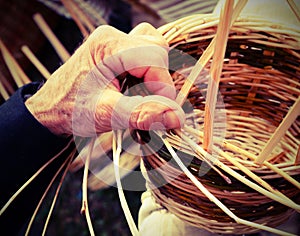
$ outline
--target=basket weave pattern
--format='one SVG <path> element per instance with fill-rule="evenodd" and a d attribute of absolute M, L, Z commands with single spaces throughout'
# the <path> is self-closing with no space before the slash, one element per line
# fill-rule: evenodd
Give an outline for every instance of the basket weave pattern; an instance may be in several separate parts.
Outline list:
<path fill-rule="evenodd" d="M 225 138 L 220 144 L 216 140 L 216 145 L 251 171 L 298 204 L 300 203 L 300 190 L 280 175 L 265 165 L 256 165 L 243 151 L 253 156 L 258 156 L 267 141 L 282 121 L 289 109 L 293 105 L 300 95 L 300 32 L 295 29 L 280 25 L 261 19 L 250 19 L 244 18 L 237 21 L 231 29 L 219 87 L 219 91 L 222 97 L 226 114 L 226 129 Z M 153 170 L 149 174 L 149 183 L 158 202 L 180 218 L 193 225 L 217 233 L 256 233 L 257 229 L 236 223 L 217 206 L 208 199 L 197 188 L 181 171 L 176 164 L 172 164 L 171 157 L 167 150 L 163 148 L 150 156 L 146 156 L 143 160 L 146 170 Z M 267 197 L 221 170 L 220 171 L 229 177 L 232 183 L 227 183 L 215 170 L 211 169 L 206 173 L 199 175 L 200 166 L 206 165 L 198 158 L 193 158 L 193 151 L 181 140 L 182 146 L 177 146 L 175 141 L 181 139 L 175 135 L 170 135 L 169 139 L 183 161 L 190 162 L 189 169 L 203 185 L 239 217 L 257 223 L 275 227 L 287 220 L 294 210 Z M 218 20 L 211 15 L 194 15 L 166 25 L 159 28 L 171 46 L 198 59 L 215 34 Z M 300 142 L 299 116 L 277 145 L 268 159 L 269 163 L 290 175 L 299 182 L 300 176 L 300 167 L 294 164 Z M 199 125 L 198 129 L 203 130 L 206 86 L 194 86 L 190 92 L 188 98 L 197 114 L 195 119 Z M 181 72 L 189 69 L 187 63 L 183 63 L 173 75 L 177 89 L 181 89 L 185 76 L 181 76 Z M 217 158 L 224 164 L 245 176 L 240 170 L 221 155 Z M 197 82 L 201 85 L 207 84 L 207 78 L 200 78 Z M 197 143 L 201 146 L 202 142 L 201 136 Z M 156 150 L 154 146 L 148 148 Z M 164 186 L 161 182 L 168 182 Z M 207 71 L 211 65 L 207 65 Z"/>

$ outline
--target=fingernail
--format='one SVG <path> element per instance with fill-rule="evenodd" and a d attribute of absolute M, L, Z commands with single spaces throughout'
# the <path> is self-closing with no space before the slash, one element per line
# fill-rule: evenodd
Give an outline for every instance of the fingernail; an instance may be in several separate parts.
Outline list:
<path fill-rule="evenodd" d="M 166 128 L 169 129 L 179 128 L 182 127 L 185 121 L 185 117 L 184 112 L 176 109 L 177 110 L 170 110 L 166 111 L 163 115 L 163 123 Z"/>

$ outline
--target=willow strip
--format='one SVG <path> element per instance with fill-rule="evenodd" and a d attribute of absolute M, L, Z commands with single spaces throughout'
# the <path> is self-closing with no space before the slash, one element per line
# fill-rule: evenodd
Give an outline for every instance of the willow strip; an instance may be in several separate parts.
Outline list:
<path fill-rule="evenodd" d="M 214 49 L 216 41 L 215 37 L 213 39 L 210 43 L 197 62 L 189 75 L 186 79 L 180 91 L 177 96 L 176 101 L 178 104 L 182 106 L 186 99 L 191 89 L 198 77 L 213 55 L 214 53 Z M 248 0 L 241 0 L 237 2 L 237 3 L 232 14 L 232 20 L 230 24 L 231 25 L 233 25 L 234 21 L 236 20 L 244 6 L 246 5 L 247 1 Z"/>
<path fill-rule="evenodd" d="M 75 22 L 80 30 L 83 36 L 86 37 L 90 34 L 89 33 L 83 24 L 77 13 L 75 9 L 76 7 L 72 2 L 71 0 L 61 0 L 61 1 L 67 10 L 70 14 L 72 18 Z"/>
<path fill-rule="evenodd" d="M 88 173 L 90 162 L 91 157 L 93 150 L 95 142 L 95 138 L 93 138 L 89 144 L 88 143 L 89 147 L 88 155 L 85 162 L 83 177 L 82 188 L 82 201 L 81 214 L 83 214 L 85 215 L 89 230 L 91 236 L 95 236 L 94 230 L 92 224 L 91 218 L 90 216 L 88 204 L 87 187 L 88 177 Z"/>
<path fill-rule="evenodd" d="M 71 140 L 60 152 L 53 157 L 46 163 L 36 172 L 35 172 L 33 176 L 24 183 L 18 190 L 18 191 L 13 194 L 13 195 L 6 203 L 1 209 L 0 212 L 0 217 L 4 212 L 14 200 L 34 179 L 48 166 L 55 160 L 66 150 L 67 150 L 73 141 Z"/>
<path fill-rule="evenodd" d="M 44 19 L 40 13 L 35 13 L 37 14 L 34 14 L 33 18 L 36 23 L 45 36 L 49 41 L 59 56 L 63 62 L 65 62 L 70 58 L 70 54 L 69 53 L 58 39 L 49 26 Z"/>
<path fill-rule="evenodd" d="M 14 80 L 18 87 L 21 87 L 26 84 L 31 82 L 31 81 L 14 58 L 2 41 L 0 39 L 0 49 L 2 53 L 3 57 L 4 60 Z"/>
<path fill-rule="evenodd" d="M 139 234 L 138 230 L 136 226 L 132 216 L 126 200 L 122 186 L 120 175 L 119 167 L 120 165 L 120 155 L 122 151 L 122 130 L 118 130 L 114 132 L 113 145 L 112 144 L 113 150 L 113 156 L 114 168 L 117 186 L 119 198 L 122 208 L 124 213 L 131 232 L 133 236 L 138 236 Z"/>
<path fill-rule="evenodd" d="M 25 236 L 28 236 L 30 232 L 30 230 L 32 226 L 32 224 L 36 216 L 38 211 L 46 196 L 54 182 L 58 175 L 60 173 L 67 163 L 68 161 L 69 163 L 72 159 L 72 157 L 74 153 L 72 153 L 64 162 L 60 167 L 51 180 L 43 194 L 30 220 L 25 233 Z M 67 165 L 69 166 L 70 163 Z M 68 169 L 68 168 L 69 167 L 65 168 Z"/>
<path fill-rule="evenodd" d="M 295 160 L 294 165 L 299 165 L 300 163 L 300 146 L 299 144 L 297 154 Z"/>
<path fill-rule="evenodd" d="M 264 161 L 263 165 L 270 169 L 271 170 L 275 173 L 281 176 L 289 182 L 295 186 L 300 189 L 300 183 L 295 179 L 291 176 L 279 168 L 282 165 L 286 166 L 286 163 L 281 163 L 281 165 L 279 164 L 276 166 L 271 163 L 267 161 Z M 256 155 L 245 150 L 225 140 L 221 142 L 224 146 L 224 147 L 229 149 L 232 151 L 239 153 L 244 156 L 251 159 L 253 162 L 256 158 Z M 203 136 L 203 132 L 199 130 L 196 130 L 191 127 L 187 126 L 185 126 L 184 129 L 188 131 L 190 133 L 196 136 L 196 137 Z"/>
<path fill-rule="evenodd" d="M 295 4 L 294 0 L 287 0 L 288 3 L 290 7 L 294 13 L 298 20 L 299 22 L 300 20 L 300 11 L 296 4 Z"/>
<path fill-rule="evenodd" d="M 204 123 L 204 134 L 203 145 L 204 149 L 211 153 L 212 149 L 213 129 L 215 109 L 217 101 L 217 96 L 222 68 L 223 63 L 227 44 L 231 21 L 234 1 L 232 0 L 227 0 L 223 9 L 220 16 L 220 22 L 218 26 L 216 35 L 215 40 L 216 40 L 214 49 L 214 53 L 210 73 L 211 77 L 208 83 L 208 90 L 205 104 Z"/>
<path fill-rule="evenodd" d="M 21 48 L 22 51 L 31 62 L 38 70 L 44 77 L 46 80 L 50 78 L 51 74 L 50 73 L 46 68 L 39 60 L 30 49 L 28 46 L 24 45 Z"/>
<path fill-rule="evenodd" d="M 196 179 L 196 178 L 186 167 L 182 162 L 175 152 L 170 144 L 164 136 L 165 135 L 160 135 L 161 138 L 171 155 L 173 159 L 174 159 L 181 169 L 186 175 L 195 185 L 208 199 L 214 203 L 221 209 L 230 217 L 236 221 L 237 223 L 245 225 L 262 230 L 268 231 L 279 235 L 293 235 L 293 234 L 263 225 L 252 222 L 242 219 L 237 216 L 229 209 L 218 199 L 207 189 L 202 185 L 200 181 Z"/>
<path fill-rule="evenodd" d="M 55 204 L 62 185 L 66 175 L 69 169 L 69 167 L 72 161 L 72 156 L 69 156 L 66 162 L 68 162 L 66 167 L 64 171 L 59 184 L 56 190 L 54 198 L 53 198 L 51 206 L 49 211 L 48 214 L 46 221 L 43 228 L 42 236 L 45 236 L 46 234 L 47 227 L 49 223 L 50 219 L 51 216 L 54 209 Z M 63 165 L 64 166 L 65 162 Z"/>
<path fill-rule="evenodd" d="M 0 81 L 0 93 L 4 100 L 7 100 L 10 96 L 8 93 L 1 80 Z"/>
<path fill-rule="evenodd" d="M 255 162 L 259 164 L 261 164 L 266 160 L 282 137 L 292 124 L 297 118 L 300 114 L 300 95 L 294 104 L 290 109 L 276 130 L 272 135 L 259 155 L 256 159 Z"/>

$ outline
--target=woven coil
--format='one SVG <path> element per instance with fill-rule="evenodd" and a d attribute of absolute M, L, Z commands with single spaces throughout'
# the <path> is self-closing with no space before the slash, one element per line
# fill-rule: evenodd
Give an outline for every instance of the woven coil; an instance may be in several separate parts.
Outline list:
<path fill-rule="evenodd" d="M 214 145 L 223 150 L 223 155 L 218 156 L 219 161 L 242 175 L 246 176 L 243 172 L 224 157 L 225 154 L 230 156 L 297 204 L 300 204 L 300 189 L 271 168 L 270 165 L 286 173 L 299 182 L 300 176 L 300 166 L 295 161 L 300 143 L 300 136 L 299 117 L 292 125 L 277 145 L 268 159 L 269 166 L 255 164 L 251 158 L 259 155 L 265 144 L 280 124 L 291 107 L 300 96 L 300 31 L 291 27 L 273 23 L 261 18 L 239 18 L 231 28 L 219 87 L 219 91 L 223 100 L 226 117 L 226 131 L 224 139 L 216 140 Z M 144 146 L 145 155 L 143 162 L 150 180 L 148 184 L 152 189 L 156 201 L 183 220 L 197 227 L 203 228 L 215 233 L 232 234 L 254 233 L 259 229 L 237 223 L 227 215 L 216 205 L 208 199 L 172 161 L 172 157 L 164 146 L 155 152 L 150 150 L 157 150 L 154 143 L 160 143 L 159 138 L 156 142 L 151 142 L 148 147 Z M 199 174 L 205 163 L 201 157 L 194 157 L 194 150 L 177 135 L 170 133 L 168 137 L 169 141 L 184 163 L 189 163 L 188 168 L 204 186 L 240 218 L 268 226 L 275 227 L 287 220 L 295 210 L 264 195 L 231 176 L 219 167 L 219 171 L 231 179 L 231 183 L 226 182 L 222 176 L 214 169 L 210 168 L 203 174 Z M 165 25 L 159 29 L 169 43 L 170 47 L 190 55 L 195 58 L 199 58 L 215 35 L 219 19 L 212 15 L 193 15 Z M 194 112 L 192 125 L 197 120 L 197 130 L 203 131 L 206 86 L 209 76 L 200 76 L 196 84 L 189 93 L 188 100 L 193 106 Z M 177 88 L 179 91 L 185 79 L 185 75 L 193 66 L 187 62 L 182 64 L 172 74 Z M 176 52 L 173 56 L 170 51 L 170 60 L 181 60 Z M 203 138 L 200 134 L 197 142 L 201 147 Z M 142 133 L 143 139 L 147 142 L 147 133 Z M 209 62 L 206 71 L 211 66 Z M 187 117 L 187 122 L 192 121 Z"/>

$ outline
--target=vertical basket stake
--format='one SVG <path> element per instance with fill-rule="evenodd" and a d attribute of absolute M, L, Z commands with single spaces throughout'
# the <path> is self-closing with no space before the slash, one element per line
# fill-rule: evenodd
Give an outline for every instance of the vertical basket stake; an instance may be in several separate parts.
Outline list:
<path fill-rule="evenodd" d="M 188 77 L 186 79 L 181 89 L 176 98 L 176 102 L 180 105 L 182 106 L 184 103 L 193 85 L 201 72 L 213 55 L 214 51 L 215 41 L 216 43 L 215 36 L 196 63 Z M 234 8 L 230 25 L 232 26 L 235 21 L 246 4 L 248 0 L 239 0 L 236 4 Z"/>
<path fill-rule="evenodd" d="M 255 161 L 255 163 L 260 164 L 264 162 L 275 147 L 285 133 L 290 127 L 300 114 L 300 96 L 299 96 L 282 121 L 264 147 L 261 152 L 258 156 Z"/>
<path fill-rule="evenodd" d="M 203 148 L 209 152 L 211 152 L 212 148 L 214 117 L 215 109 L 217 101 L 217 96 L 219 85 L 221 73 L 222 71 L 224 58 L 226 49 L 232 14 L 234 0 L 227 0 L 223 9 L 220 15 L 220 19 L 216 35 L 216 40 L 214 53 L 210 73 L 211 77 L 208 82 L 208 89 L 207 96 L 205 104 L 204 123 L 204 131 Z"/>

